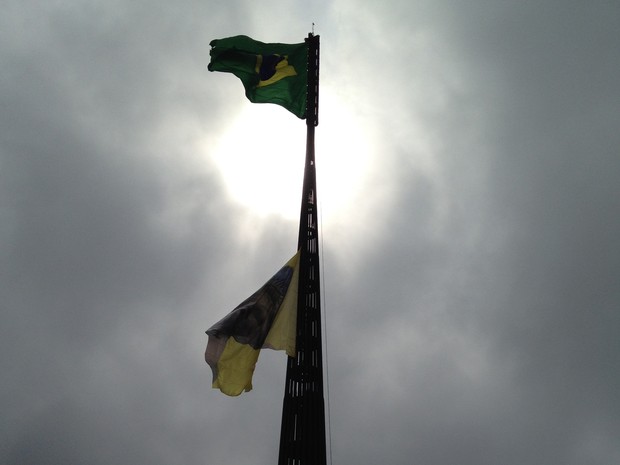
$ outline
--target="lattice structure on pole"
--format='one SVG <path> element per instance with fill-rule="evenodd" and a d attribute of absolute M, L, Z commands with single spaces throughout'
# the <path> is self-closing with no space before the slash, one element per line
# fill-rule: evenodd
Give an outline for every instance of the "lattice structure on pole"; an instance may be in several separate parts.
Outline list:
<path fill-rule="evenodd" d="M 300 264 L 296 345 L 296 357 L 288 357 L 282 419 L 279 458 L 279 465 L 326 465 L 325 406 L 323 388 L 322 342 L 319 256 L 319 237 L 317 207 L 316 176 L 314 152 L 314 131 L 318 122 L 319 37 L 310 33 L 306 40 L 308 47 L 308 93 L 306 109 L 307 139 L 298 246 L 301 251 Z"/>

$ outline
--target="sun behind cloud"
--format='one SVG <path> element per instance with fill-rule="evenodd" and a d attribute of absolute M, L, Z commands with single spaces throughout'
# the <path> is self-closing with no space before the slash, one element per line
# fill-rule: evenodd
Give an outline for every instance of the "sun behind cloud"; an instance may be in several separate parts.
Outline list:
<path fill-rule="evenodd" d="M 283 109 L 273 105 L 253 105 L 248 103 L 234 122 L 221 137 L 212 153 L 212 157 L 222 176 L 231 199 L 235 202 L 244 206 L 253 214 L 262 217 L 275 214 L 294 221 L 299 215 L 306 145 L 306 124 Z M 320 110 L 325 110 L 325 116 L 321 115 L 315 137 L 316 145 L 317 185 L 323 220 L 328 222 L 331 216 L 345 215 L 354 208 L 355 200 L 371 172 L 369 152 L 371 145 L 353 115 L 337 97 L 328 92 L 323 92 Z"/>

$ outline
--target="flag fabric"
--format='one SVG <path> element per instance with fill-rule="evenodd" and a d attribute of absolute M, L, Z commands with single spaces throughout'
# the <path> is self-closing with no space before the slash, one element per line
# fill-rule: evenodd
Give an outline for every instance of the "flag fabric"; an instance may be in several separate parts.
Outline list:
<path fill-rule="evenodd" d="M 212 48 L 210 52 L 211 59 L 207 69 L 211 71 L 229 72 L 238 77 L 244 85 L 247 98 L 253 103 L 274 103 L 282 106 L 290 111 L 300 118 L 305 118 L 306 108 L 307 82 L 307 62 L 308 46 L 304 43 L 295 44 L 263 43 L 242 35 L 228 38 L 212 40 L 210 44 Z"/>
<path fill-rule="evenodd" d="M 288 356 L 295 357 L 295 350 L 299 264 L 299 251 L 262 287 L 206 332 L 209 337 L 205 355 L 205 359 L 213 371 L 213 388 L 219 388 L 224 394 L 235 396 L 252 389 L 252 375 L 262 347 L 286 351 Z"/>

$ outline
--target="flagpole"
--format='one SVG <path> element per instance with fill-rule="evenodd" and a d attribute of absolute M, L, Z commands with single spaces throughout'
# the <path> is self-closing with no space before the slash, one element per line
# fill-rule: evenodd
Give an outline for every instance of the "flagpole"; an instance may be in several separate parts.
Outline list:
<path fill-rule="evenodd" d="M 298 247 L 301 252 L 298 293 L 296 345 L 296 357 L 287 357 L 287 367 L 278 465 L 326 465 L 325 408 L 323 388 L 322 341 L 320 310 L 319 234 L 318 226 L 314 140 L 315 128 L 318 124 L 319 42 L 319 36 L 310 33 L 305 41 L 308 45 L 308 83 L 306 109 L 307 141 L 299 229 Z"/>

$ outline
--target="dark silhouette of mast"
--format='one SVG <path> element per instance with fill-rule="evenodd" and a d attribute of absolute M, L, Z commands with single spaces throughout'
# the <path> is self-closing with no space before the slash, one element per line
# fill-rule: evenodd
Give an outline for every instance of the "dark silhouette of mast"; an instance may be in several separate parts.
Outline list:
<path fill-rule="evenodd" d="M 318 120 L 319 37 L 311 33 L 305 41 L 308 45 L 308 86 L 306 112 L 307 135 L 306 154 L 299 229 L 298 247 L 301 251 L 300 264 L 296 344 L 296 357 L 288 357 L 278 465 L 326 465 L 325 408 L 323 389 L 323 379 L 320 290 L 319 253 L 319 235 L 317 217 L 317 201 L 314 147 L 314 133 Z"/>

